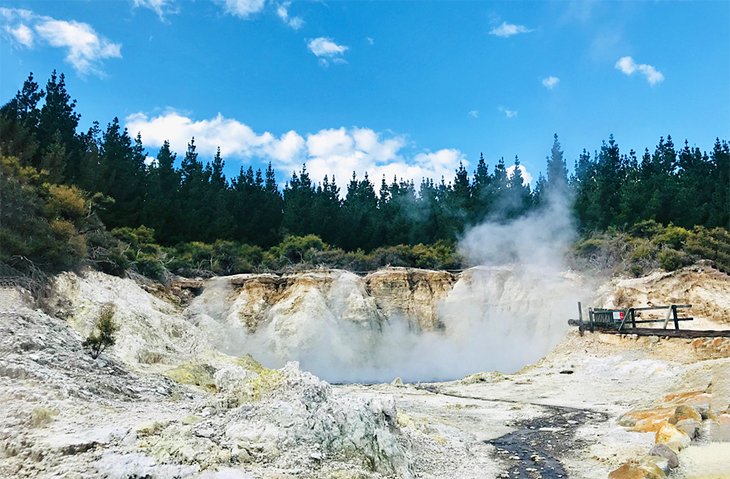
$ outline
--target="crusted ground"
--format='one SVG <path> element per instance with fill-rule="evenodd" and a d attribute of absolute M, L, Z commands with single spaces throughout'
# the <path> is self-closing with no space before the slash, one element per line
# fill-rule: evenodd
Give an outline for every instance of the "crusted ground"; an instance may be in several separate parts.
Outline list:
<path fill-rule="evenodd" d="M 1 292 L 0 344 L 0 477 L 184 477 L 255 478 L 500 477 L 604 477 L 630 460 L 645 456 L 655 443 L 662 421 L 670 421 L 678 406 L 689 405 L 715 415 L 699 424 L 697 439 L 679 453 L 680 466 L 671 475 L 684 478 L 721 477 L 727 472 L 717 456 L 727 453 L 730 352 L 730 340 L 694 340 L 570 333 L 542 359 L 512 374 L 489 371 L 451 382 L 332 386 L 292 364 L 271 370 L 245 354 L 233 354 L 225 345 L 247 330 L 238 313 L 243 306 L 240 287 L 221 277 L 203 284 L 199 296 L 186 304 L 158 298 L 130 280 L 90 272 L 84 277 L 68 274 L 57 278 L 48 314 L 31 308 L 22 296 L 8 290 Z M 730 294 L 730 279 L 702 266 L 674 273 L 617 282 L 600 290 L 595 304 L 612 306 L 630 292 L 634 305 L 651 302 L 699 302 L 698 323 L 727 328 L 723 319 L 705 313 L 723 309 Z M 370 309 L 357 278 L 339 275 L 334 281 L 301 281 L 300 288 L 264 310 L 282 334 L 317 324 L 316 305 L 329 315 L 334 308 L 354 312 L 348 320 L 357 324 L 356 304 Z M 120 328 L 117 344 L 94 361 L 80 347 L 102 305 L 113 303 Z M 512 280 L 499 271 L 499 296 L 505 298 Z M 350 300 L 344 303 L 330 294 L 338 287 Z M 377 324 L 383 317 L 365 318 Z"/>

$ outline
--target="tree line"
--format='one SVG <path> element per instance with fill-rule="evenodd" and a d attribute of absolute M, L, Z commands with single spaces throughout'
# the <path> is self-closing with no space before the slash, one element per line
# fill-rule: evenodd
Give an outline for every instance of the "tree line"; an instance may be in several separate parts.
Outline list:
<path fill-rule="evenodd" d="M 418 184 L 407 178 L 380 179 L 378 189 L 371 178 L 352 175 L 341 188 L 334 176 L 325 176 L 321 182 L 313 181 L 304 164 L 280 189 L 271 163 L 265 170 L 241 167 L 237 175 L 227 179 L 220 150 L 211 160 L 201 159 L 193 137 L 179 160 L 166 141 L 151 164 L 146 163 L 147 154 L 140 135 L 132 136 L 115 118 L 103 128 L 96 122 L 86 131 L 80 131 L 76 103 L 66 89 L 64 75 L 53 72 L 42 89 L 31 74 L 16 95 L 0 108 L 0 154 L 18 159 L 18 167 L 43 172 L 45 181 L 85 191 L 87 200 L 94 196 L 94 210 L 108 229 L 145 226 L 153 230 L 156 243 L 170 245 L 196 241 L 210 243 L 223 239 L 268 248 L 281 242 L 286 236 L 315 234 L 325 242 L 347 251 L 371 251 L 379 247 L 456 241 L 466 228 L 485 220 L 506 221 L 541 207 L 552 193 L 570 196 L 577 223 L 582 232 L 626 229 L 646 219 L 690 228 L 694 226 L 730 228 L 730 147 L 726 140 L 716 139 L 709 153 L 686 142 L 677 150 L 670 135 L 660 139 L 653 152 L 647 149 L 640 156 L 634 151 L 622 152 L 612 135 L 592 153 L 585 149 L 573 163 L 572 174 L 556 134 L 546 161 L 546 174 L 535 181 L 534 188 L 524 182 L 519 167 L 509 176 L 504 159 L 499 159 L 491 169 L 482 154 L 472 172 L 460 164 L 452 178 L 424 179 Z"/>

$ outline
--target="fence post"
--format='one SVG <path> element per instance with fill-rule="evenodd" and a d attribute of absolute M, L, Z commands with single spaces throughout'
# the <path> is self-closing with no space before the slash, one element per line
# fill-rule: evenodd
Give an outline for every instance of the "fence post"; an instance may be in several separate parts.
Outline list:
<path fill-rule="evenodd" d="M 593 308 L 589 308 L 589 329 L 592 334 L 594 331 L 594 315 Z"/>
<path fill-rule="evenodd" d="M 634 308 L 630 308 L 630 312 L 632 324 L 632 326 L 635 330 L 636 328 L 635 312 Z"/>
<path fill-rule="evenodd" d="M 579 333 L 582 337 L 584 332 L 583 325 L 582 305 L 580 301 L 578 302 L 579 318 Z"/>
<path fill-rule="evenodd" d="M 677 330 L 679 330 L 679 324 L 677 314 L 677 310 L 676 305 L 672 305 L 671 307 L 672 311 L 675 328 Z"/>

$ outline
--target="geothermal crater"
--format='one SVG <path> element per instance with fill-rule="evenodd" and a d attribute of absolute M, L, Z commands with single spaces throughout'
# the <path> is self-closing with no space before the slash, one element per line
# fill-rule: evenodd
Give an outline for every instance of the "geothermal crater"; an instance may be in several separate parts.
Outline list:
<path fill-rule="evenodd" d="M 727 465 L 707 458 L 726 457 L 730 428 L 730 340 L 694 340 L 579 334 L 568 330 L 566 319 L 577 314 L 575 301 L 609 307 L 630 299 L 634 305 L 669 302 L 693 303 L 698 328 L 730 328 L 730 278 L 704 264 L 672 273 L 657 273 L 638 279 L 619 279 L 583 290 L 588 281 L 575 275 L 513 266 L 472 268 L 460 274 L 392 268 L 360 276 L 345 271 L 325 270 L 288 275 L 240 275 L 206 280 L 180 280 L 167 287 L 94 273 L 58 275 L 42 310 L 21 291 L 5 288 L 0 297 L 0 477 L 198 477 L 205 478 L 556 477 L 603 478 L 611 471 L 666 466 L 648 452 L 667 436 L 681 467 L 672 469 L 672 477 L 726 477 Z M 103 305 L 114 304 L 119 328 L 116 344 L 95 361 L 80 347 Z M 677 411 L 695 410 L 691 443 L 670 427 L 690 427 Z"/>

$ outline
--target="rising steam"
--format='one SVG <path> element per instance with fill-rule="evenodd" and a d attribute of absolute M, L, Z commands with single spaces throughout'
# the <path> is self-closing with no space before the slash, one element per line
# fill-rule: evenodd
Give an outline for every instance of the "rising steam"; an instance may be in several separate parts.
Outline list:
<path fill-rule="evenodd" d="M 508 223 L 488 222 L 468 230 L 460 244 L 460 251 L 474 267 L 464 272 L 438 311 L 445 329 L 439 331 L 415 331 L 404 317 L 382 317 L 365 290 L 360 277 L 340 271 L 328 293 L 312 288 L 278 302 L 267 314 L 267 320 L 254 334 L 246 334 L 236 313 L 236 306 L 226 302 L 231 292 L 228 280 L 220 280 L 209 285 L 193 309 L 213 330 L 218 324 L 219 343 L 225 352 L 239 355 L 249 353 L 270 367 L 278 367 L 290 360 L 298 360 L 302 367 L 332 382 L 385 382 L 397 377 L 410 382 L 455 379 L 475 372 L 494 370 L 512 372 L 540 358 L 563 337 L 567 329 L 567 319 L 575 315 L 576 302 L 584 296 L 578 276 L 568 274 L 564 258 L 574 234 L 567 201 L 559 197 L 540 210 Z"/>

